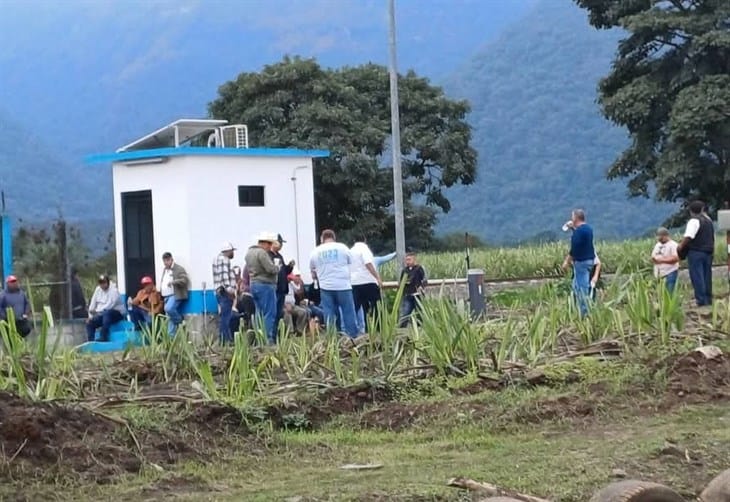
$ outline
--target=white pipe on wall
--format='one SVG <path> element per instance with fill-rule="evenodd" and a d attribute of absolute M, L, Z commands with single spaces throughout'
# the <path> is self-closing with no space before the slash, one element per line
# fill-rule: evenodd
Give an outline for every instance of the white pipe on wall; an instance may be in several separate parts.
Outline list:
<path fill-rule="evenodd" d="M 297 170 L 306 169 L 310 166 L 298 166 L 293 169 L 292 173 L 291 180 L 293 184 L 294 206 L 295 237 L 296 241 L 296 262 L 301 271 L 302 265 L 300 258 L 299 224 L 298 217 L 299 212 L 297 194 L 297 179 L 296 174 Z"/>

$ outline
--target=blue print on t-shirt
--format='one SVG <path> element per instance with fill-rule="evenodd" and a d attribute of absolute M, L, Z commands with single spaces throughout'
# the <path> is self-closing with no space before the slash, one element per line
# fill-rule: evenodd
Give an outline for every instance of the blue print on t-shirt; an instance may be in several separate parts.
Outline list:
<path fill-rule="evenodd" d="M 320 252 L 320 259 L 322 263 L 334 263 L 338 262 L 338 250 L 334 249 L 330 249 L 332 250 L 327 250 Z"/>

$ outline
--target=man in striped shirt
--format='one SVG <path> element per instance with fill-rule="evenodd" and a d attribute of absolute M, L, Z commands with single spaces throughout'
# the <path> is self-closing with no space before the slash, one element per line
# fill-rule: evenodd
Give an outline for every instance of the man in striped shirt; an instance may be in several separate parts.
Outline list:
<path fill-rule="evenodd" d="M 231 242 L 226 242 L 221 246 L 221 250 L 214 261 L 212 267 L 214 288 L 219 309 L 219 340 L 221 344 L 229 343 L 233 341 L 233 337 L 230 327 L 230 323 L 236 290 L 236 277 L 232 268 L 231 263 L 236 249 Z"/>

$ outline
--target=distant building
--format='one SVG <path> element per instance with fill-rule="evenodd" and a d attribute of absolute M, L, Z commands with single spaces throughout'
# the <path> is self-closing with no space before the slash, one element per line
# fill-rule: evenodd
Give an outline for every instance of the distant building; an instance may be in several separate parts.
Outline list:
<path fill-rule="evenodd" d="M 88 163 L 112 163 L 117 265 L 117 279 L 121 293 L 128 295 L 136 294 L 141 276 L 161 277 L 161 254 L 167 250 L 188 270 L 191 292 L 184 313 L 193 314 L 216 311 L 212 280 L 211 264 L 223 242 L 230 241 L 239 249 L 233 263 L 243 267 L 243 256 L 259 231 L 279 232 L 287 241 L 283 255 L 304 265 L 316 243 L 313 178 L 313 158 L 328 157 L 328 151 L 269 148 L 249 148 L 247 126 L 229 125 L 223 120 L 192 120 L 182 119 L 170 124 L 110 153 L 87 157 Z M 308 271 L 309 266 L 301 265 L 302 272 Z"/>

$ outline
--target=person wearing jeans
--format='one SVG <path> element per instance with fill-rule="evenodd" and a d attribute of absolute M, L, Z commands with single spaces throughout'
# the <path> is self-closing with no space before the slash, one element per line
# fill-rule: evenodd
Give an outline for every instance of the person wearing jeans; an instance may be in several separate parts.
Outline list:
<path fill-rule="evenodd" d="M 231 329 L 231 321 L 233 313 L 234 290 L 229 286 L 228 288 L 220 288 L 216 293 L 216 298 L 219 309 L 219 342 L 221 345 L 228 344 L 233 342 L 233 333 Z"/>
<path fill-rule="evenodd" d="M 399 327 L 404 328 L 408 326 L 411 321 L 412 315 L 419 307 L 419 299 L 427 283 L 425 271 L 417 261 L 416 253 L 408 252 L 405 257 L 404 267 L 401 272 L 399 283 L 403 284 L 403 290 L 401 303 L 399 313 Z"/>
<path fill-rule="evenodd" d="M 135 297 L 129 300 L 129 313 L 131 322 L 134 324 L 136 330 L 141 330 L 143 327 L 150 328 L 152 324 L 154 316 L 160 314 L 163 308 L 163 303 L 160 294 L 155 287 L 152 278 L 148 276 L 144 276 L 141 280 L 141 288 L 137 293 Z"/>
<path fill-rule="evenodd" d="M 230 327 L 233 305 L 236 289 L 236 278 L 233 270 L 231 264 L 236 249 L 233 244 L 229 242 L 225 242 L 220 248 L 221 250 L 212 264 L 213 280 L 219 312 L 219 343 L 226 344 L 233 341 L 233 335 Z"/>
<path fill-rule="evenodd" d="M 245 261 L 250 280 L 250 289 L 255 305 L 256 316 L 263 321 L 265 332 L 270 344 L 276 344 L 277 335 L 277 302 L 276 291 L 279 272 L 279 267 L 274 263 L 271 253 L 272 245 L 277 239 L 277 235 L 267 232 L 263 232 L 258 236 L 256 245 L 250 247 L 246 254 Z"/>
<path fill-rule="evenodd" d="M 714 229 L 713 222 L 705 212 L 705 204 L 701 201 L 694 201 L 688 205 L 690 216 L 683 238 L 677 249 L 679 257 L 686 256 L 688 263 L 689 273 L 694 292 L 697 307 L 711 305 L 713 300 L 712 296 L 712 267 L 714 248 Z"/>
<path fill-rule="evenodd" d="M 713 257 L 712 253 L 698 250 L 690 249 L 687 256 L 690 279 L 694 290 L 696 306 L 707 306 L 712 305 L 713 298 L 712 295 L 712 267 Z"/>
<path fill-rule="evenodd" d="M 352 290 L 329 290 L 321 289 L 322 307 L 324 314 L 326 326 L 333 326 L 337 325 L 337 313 L 339 309 L 341 315 L 342 329 L 349 337 L 353 338 L 357 337 L 359 330 L 357 325 L 357 321 Z"/>
<path fill-rule="evenodd" d="M 588 311 L 588 303 L 590 299 L 591 290 L 590 283 L 590 273 L 594 263 L 594 259 L 589 260 L 573 261 L 574 274 L 573 281 L 573 289 L 579 308 L 581 316 L 587 315 Z"/>
<path fill-rule="evenodd" d="M 350 266 L 352 262 L 352 256 L 349 248 L 343 244 L 336 241 L 335 231 L 327 229 L 323 231 L 320 237 L 321 244 L 315 248 L 310 257 L 310 267 L 313 279 L 319 283 L 321 302 L 327 327 L 336 326 L 338 313 L 341 313 L 342 328 L 348 337 L 355 338 L 358 334 L 358 327 L 350 275 Z"/>
<path fill-rule="evenodd" d="M 115 285 L 111 284 L 109 277 L 105 275 L 101 275 L 98 280 L 98 284 L 90 301 L 88 310 L 89 316 L 86 325 L 87 339 L 94 342 L 96 329 L 100 328 L 100 341 L 106 342 L 109 341 L 109 335 L 111 326 L 123 319 L 126 313 L 125 308 L 120 295 Z"/>
<path fill-rule="evenodd" d="M 578 305 L 581 316 L 587 316 L 589 309 L 591 279 L 590 274 L 595 262 L 596 255 L 593 240 L 593 229 L 585 222 L 585 212 L 581 209 L 575 209 L 571 215 L 570 226 L 573 230 L 570 251 L 563 264 L 565 270 L 572 264 L 574 273 L 573 284 L 573 289 Z"/>
<path fill-rule="evenodd" d="M 677 251 L 678 244 L 672 240 L 668 229 L 661 227 L 656 231 L 657 241 L 651 255 L 654 266 L 654 276 L 663 282 L 666 289 L 670 294 L 675 291 L 679 268 L 679 257 Z"/>
<path fill-rule="evenodd" d="M 188 288 L 189 280 L 185 269 L 174 261 L 171 253 L 165 252 L 162 256 L 164 267 L 160 283 L 160 289 L 164 302 L 164 306 L 165 312 L 168 317 L 168 332 L 169 336 L 174 336 L 183 319 L 181 311 L 181 307 L 188 297 Z"/>

